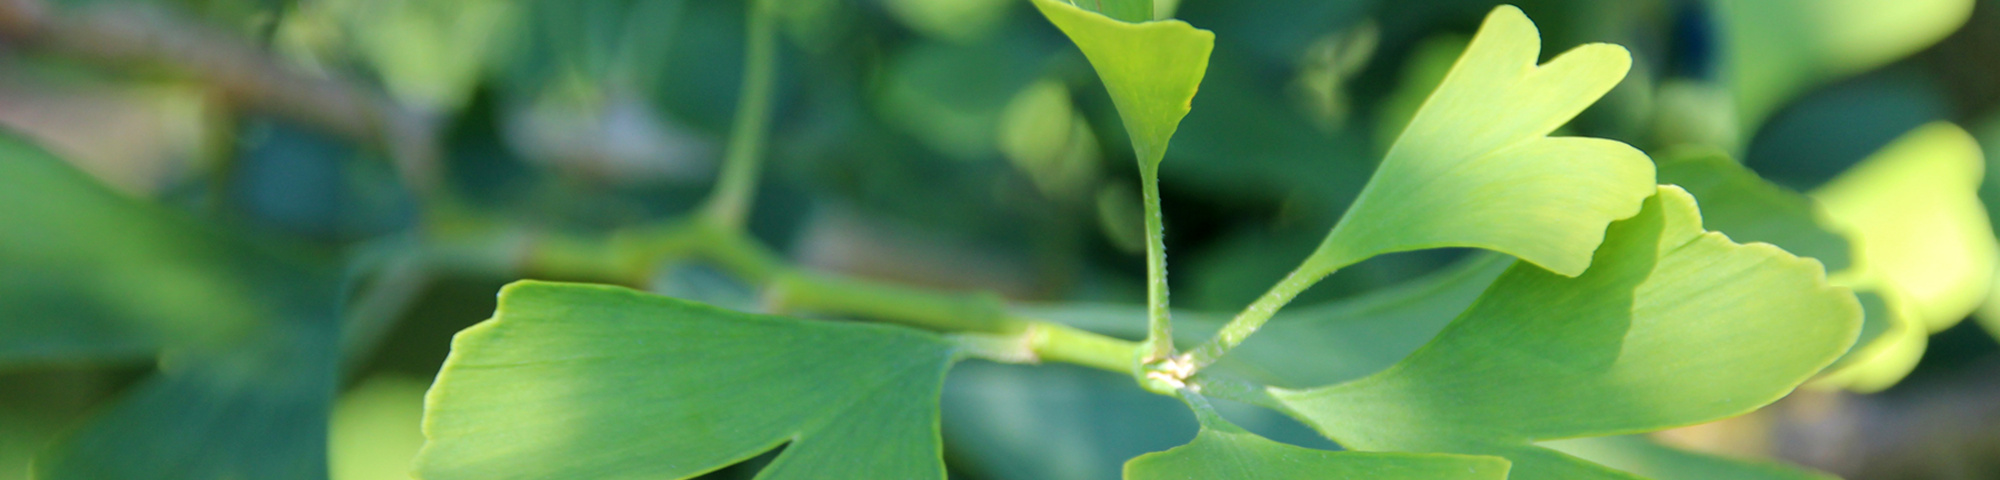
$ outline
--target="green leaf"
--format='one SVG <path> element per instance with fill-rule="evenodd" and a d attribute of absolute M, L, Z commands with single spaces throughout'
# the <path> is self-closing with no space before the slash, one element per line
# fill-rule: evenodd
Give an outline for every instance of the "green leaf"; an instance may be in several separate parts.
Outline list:
<path fill-rule="evenodd" d="M 47 480 L 166 479 L 327 479 L 327 437 L 328 413 L 335 386 L 338 350 L 336 317 L 330 293 L 316 312 L 303 311 L 273 325 L 226 352 L 168 357 L 162 372 L 144 381 L 110 408 L 40 454 L 35 461 L 35 478 Z"/>
<path fill-rule="evenodd" d="M 1063 365 L 1022 366 L 968 362 L 955 367 L 946 385 L 943 414 L 947 449 L 953 452 L 954 467 L 967 468 L 989 479 L 1050 480 L 1097 479 L 1114 477 L 1124 461 L 1138 455 L 1178 446 L 1172 441 L 1195 434 L 1195 422 L 1182 420 L 1186 408 L 1169 398 L 1133 388 L 1130 376 Z M 1427 276 L 1341 300 L 1283 310 L 1266 328 L 1268 332 L 1252 338 L 1203 375 L 1226 375 L 1280 385 L 1310 386 L 1354 379 L 1382 370 L 1416 350 L 1467 307 L 1514 259 L 1487 253 L 1475 256 Z M 1131 321 L 1146 315 L 1143 305 L 1066 303 L 1053 306 L 1018 308 L 1017 315 L 1054 321 L 1125 338 L 1143 338 L 1144 327 Z M 1241 426 L 1276 441 L 1307 446 L 1328 442 L 1310 430 L 1271 410 L 1237 403 L 1217 402 L 1215 406 Z M 1228 317 L 1196 311 L 1175 310 L 1176 334 L 1183 343 L 1196 342 L 1212 334 Z"/>
<path fill-rule="evenodd" d="M 1495 254 L 1472 257 L 1430 276 L 1349 299 L 1285 311 L 1215 366 L 1222 371 L 1234 373 L 1271 385 L 1293 387 L 1317 386 L 1352 380 L 1381 371 L 1418 349 L 1473 303 L 1501 273 L 1515 263 L 1512 258 Z M 1216 328 L 1212 324 L 1193 327 L 1198 332 L 1208 332 Z"/>
<path fill-rule="evenodd" d="M 1731 458 L 1682 450 L 1662 445 L 1640 436 L 1618 436 L 1564 440 L 1542 443 L 1547 447 L 1609 466 L 1658 480 L 1837 480 L 1837 477 L 1798 467 L 1770 461 Z"/>
<path fill-rule="evenodd" d="M 1327 436 L 1353 449 L 1502 455 L 1513 461 L 1515 478 L 1631 478 L 1612 470 L 1532 445 L 1532 441 L 1648 431 L 1703 422 L 1746 412 L 1778 399 L 1846 351 L 1858 331 L 1861 309 L 1847 289 L 1829 285 L 1819 264 L 1765 244 L 1738 245 L 1719 234 L 1703 232 L 1693 199 L 1677 187 L 1663 186 L 1635 217 L 1611 224 L 1590 269 L 1574 279 L 1520 262 L 1500 277 L 1482 297 L 1431 342 L 1390 369 L 1353 382 L 1305 390 L 1271 389 L 1274 398 Z"/>
<path fill-rule="evenodd" d="M 740 313 L 614 287 L 527 281 L 505 287 L 494 318 L 461 332 L 427 400 L 424 431 L 428 440 L 417 462 L 417 472 L 426 479 L 589 478 L 690 478 L 786 445 L 784 451 L 758 477 L 762 479 L 829 478 L 944 478 L 938 442 L 938 397 L 944 373 L 955 354 L 949 344 L 928 333 L 882 325 L 806 321 Z"/>
<path fill-rule="evenodd" d="M 1156 13 L 1153 0 L 1049 0 L 1055 3 L 1073 7 L 1081 10 L 1098 13 L 1109 18 L 1128 23 L 1140 23 L 1154 20 Z"/>
<path fill-rule="evenodd" d="M 1796 255 L 1821 260 L 1828 272 L 1840 272 L 1850 265 L 1849 240 L 1820 223 L 1824 214 L 1810 198 L 1767 181 L 1718 150 L 1691 147 L 1674 150 L 1657 157 L 1659 183 L 1679 186 L 1695 197 L 1700 205 L 1704 227 L 1727 235 L 1736 242 L 1764 242 L 1774 244 Z"/>
<path fill-rule="evenodd" d="M 165 352 L 161 372 L 139 383 L 102 412 L 36 455 L 35 474 L 44 479 L 323 478 L 326 474 L 326 411 L 334 386 L 338 286 L 328 268 L 311 257 L 114 192 L 46 152 L 8 136 L 0 139 L 0 266 L 0 347 L 0 367 L 149 358 Z"/>
<path fill-rule="evenodd" d="M 1932 123 L 1904 135 L 1837 178 L 1811 193 L 1826 208 L 1830 222 L 1859 239 L 1856 262 L 1860 284 L 1892 285 L 1907 297 L 1929 331 L 1939 331 L 1958 322 L 1984 302 L 2000 250 L 1977 190 L 1983 175 L 1984 159 L 1975 140 L 1961 128 L 1948 123 Z"/>
<path fill-rule="evenodd" d="M 1139 2 L 1105 0 L 1101 3 L 1110 17 L 1092 13 L 1060 0 L 1034 0 L 1035 6 L 1081 50 L 1105 85 L 1128 132 L 1144 172 L 1154 172 L 1164 157 L 1169 142 L 1181 120 L 1189 111 L 1192 100 L 1206 71 L 1214 40 L 1213 33 L 1176 20 L 1139 23 L 1125 23 L 1150 19 L 1152 2 L 1146 2 L 1143 11 L 1134 5 L 1128 14 L 1121 5 Z M 1098 0 L 1077 0 L 1084 3 L 1098 4 Z M 1130 19 L 1141 11 L 1146 12 L 1137 20 Z"/>
<path fill-rule="evenodd" d="M 1443 247 L 1476 247 L 1507 253 L 1569 277 L 1584 272 L 1608 222 L 1631 216 L 1652 192 L 1653 172 L 1647 156 L 1626 144 L 1600 138 L 1546 137 L 1615 86 L 1629 69 L 1630 57 L 1622 47 L 1606 44 L 1584 44 L 1537 67 L 1541 41 L 1535 27 L 1517 8 L 1505 5 L 1492 11 L 1464 54 L 1402 132 L 1357 200 L 1301 270 L 1313 278 L 1381 253 Z"/>
<path fill-rule="evenodd" d="M 1971 0 L 1720 0 L 1711 2 L 1721 23 L 1727 76 L 1735 95 L 1743 132 L 1753 132 L 1771 112 L 1808 89 L 1845 76 L 1870 70 L 1921 50 L 1959 29 L 1969 18 L 1975 2 Z"/>
<path fill-rule="evenodd" d="M 328 455 L 332 480 L 367 480 L 408 479 L 410 463 L 424 444 L 421 430 L 424 395 L 428 385 L 416 379 L 397 375 L 379 375 L 365 380 L 341 396 L 333 408 L 330 426 Z"/>
<path fill-rule="evenodd" d="M 1955 325 L 1988 299 L 1996 266 L 2000 266 L 2000 242 L 1996 241 L 1987 213 L 1977 195 L 1985 161 L 1974 138 L 1950 123 L 1932 123 L 1907 133 L 1837 178 L 1811 193 L 1827 210 L 1829 222 L 1856 239 L 1855 266 L 1836 280 L 1882 295 L 1889 324 L 1874 342 L 1857 346 L 1854 358 L 1829 374 L 1820 384 L 1868 392 L 1889 387 L 1908 374 L 1922 356 L 1929 334 Z"/>
<path fill-rule="evenodd" d="M 1150 453 L 1133 459 L 1126 464 L 1123 476 L 1128 480 L 1212 479 L 1280 479 L 1295 480 L 1354 479 L 1499 480 L 1508 478 L 1508 461 L 1496 457 L 1436 454 L 1333 452 L 1288 445 L 1263 438 L 1233 425 L 1209 408 L 1198 395 L 1188 398 L 1203 426 L 1192 443 L 1161 452 Z"/>
<path fill-rule="evenodd" d="M 162 347 L 214 345 L 227 341 L 268 317 L 253 277 L 267 273 L 277 262 L 255 254 L 269 251 L 179 214 L 117 193 L 45 151 L 11 136 L 0 135 L 0 238 L 0 296 L 0 354 L 0 367 L 90 360 L 147 358 Z"/>

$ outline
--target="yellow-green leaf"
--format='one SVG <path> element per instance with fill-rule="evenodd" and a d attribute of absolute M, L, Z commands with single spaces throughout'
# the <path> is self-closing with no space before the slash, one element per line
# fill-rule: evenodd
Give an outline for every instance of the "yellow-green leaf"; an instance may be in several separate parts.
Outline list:
<path fill-rule="evenodd" d="M 1536 66 L 1542 42 L 1535 27 L 1517 8 L 1496 7 L 1437 90 L 1422 105 L 1351 208 L 1301 270 L 1317 276 L 1381 253 L 1443 247 L 1478 247 L 1507 253 L 1569 277 L 1584 272 L 1608 222 L 1631 216 L 1652 192 L 1653 168 L 1644 154 L 1625 144 L 1605 139 L 1546 136 L 1597 100 L 1623 78 L 1631 63 L 1624 48 L 1606 44 L 1583 45 Z"/>
<path fill-rule="evenodd" d="M 1214 34 L 1177 20 L 1130 23 L 1081 9 L 1060 0 L 1033 0 L 1036 7 L 1078 46 L 1104 83 L 1128 132 L 1143 170 L 1150 172 L 1157 168 L 1180 121 L 1189 112 L 1192 100 L 1206 71 L 1214 40 Z"/>
<path fill-rule="evenodd" d="M 1611 224 L 1589 270 L 1574 279 L 1521 262 L 1500 277 L 1474 305 L 1417 352 L 1383 372 L 1348 383 L 1304 390 L 1270 389 L 1273 396 L 1308 423 L 1346 447 L 1369 451 L 1406 451 L 1502 455 L 1513 462 L 1513 478 L 1630 478 L 1623 474 L 1533 445 L 1533 441 L 1649 431 L 1713 420 L 1750 411 L 1781 397 L 1844 353 L 1857 335 L 1861 311 L 1851 292 L 1828 284 L 1820 264 L 1765 244 L 1739 245 L 1722 235 L 1703 231 L 1693 198 L 1676 187 L 1663 185 L 1637 216 Z"/>

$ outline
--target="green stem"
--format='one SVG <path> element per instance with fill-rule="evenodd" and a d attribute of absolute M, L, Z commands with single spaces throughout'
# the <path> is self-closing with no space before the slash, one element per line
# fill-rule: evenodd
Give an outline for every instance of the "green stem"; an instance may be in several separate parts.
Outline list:
<path fill-rule="evenodd" d="M 1309 262 L 1289 274 L 1225 325 L 1210 339 L 1189 352 L 1187 359 L 1192 371 L 1197 371 L 1211 365 L 1258 330 L 1279 310 L 1302 292 L 1333 271 L 1306 271 Z"/>
<path fill-rule="evenodd" d="M 800 270 L 784 270 L 768 281 L 770 300 L 777 310 L 801 309 L 824 313 L 854 315 L 939 331 L 1011 334 L 1024 331 L 1025 325 L 1007 315 L 1004 302 L 998 295 L 987 293 L 950 294 L 854 278 L 829 275 Z"/>
<path fill-rule="evenodd" d="M 1147 275 L 1148 279 L 1147 303 L 1148 325 L 1144 363 L 1149 363 L 1170 357 L 1174 351 L 1169 305 L 1169 292 L 1167 278 L 1163 218 L 1161 210 L 1156 167 L 1141 165 L 1143 199 L 1145 214 Z"/>
<path fill-rule="evenodd" d="M 1117 373 L 1129 373 L 1137 362 L 1136 358 L 1140 345 L 1131 342 L 1094 333 L 1059 324 L 1043 322 L 1031 323 L 1027 331 L 1031 350 L 1041 359 L 1087 366 Z"/>
<path fill-rule="evenodd" d="M 760 174 L 760 163 L 771 116 L 776 64 L 776 50 L 775 15 L 769 1 L 757 0 L 748 5 L 746 56 L 739 101 L 723 166 L 715 188 L 703 208 L 703 215 L 722 226 L 739 230 L 745 222 Z"/>
<path fill-rule="evenodd" d="M 1065 325 L 1042 321 L 1018 320 L 1023 326 L 1019 332 L 1003 335 L 971 333 L 956 334 L 951 337 L 967 355 L 1003 363 L 1026 364 L 1057 362 L 1079 365 L 1116 373 L 1129 373 L 1137 360 L 1141 344 L 1086 331 Z"/>

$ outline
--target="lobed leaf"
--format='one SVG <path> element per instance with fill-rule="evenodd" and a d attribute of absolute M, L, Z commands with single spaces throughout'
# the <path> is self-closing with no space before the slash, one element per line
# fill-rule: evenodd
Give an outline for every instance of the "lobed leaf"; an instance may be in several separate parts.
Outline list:
<path fill-rule="evenodd" d="M 1602 237 L 1605 223 L 1631 216 L 1652 192 L 1653 170 L 1644 153 L 1622 143 L 1605 139 L 1547 136 L 1606 93 L 1626 75 L 1631 59 L 1623 47 L 1594 43 L 1572 49 L 1539 66 L 1540 37 L 1535 27 L 1516 7 L 1502 6 L 1493 10 L 1462 56 L 1401 133 L 1356 201 L 1301 270 L 1318 276 L 1378 254 L 1439 247 L 1477 247 L 1506 253 L 1569 277 L 1583 272 Z"/>
<path fill-rule="evenodd" d="M 1034 0 L 1035 6 L 1081 50 L 1105 85 L 1128 132 L 1144 172 L 1154 172 L 1163 159 L 1169 142 L 1183 117 L 1189 112 L 1192 100 L 1206 71 L 1214 40 L 1214 34 L 1177 20 L 1153 21 L 1132 24 L 1129 18 L 1092 13 L 1060 0 Z M 1151 2 L 1145 2 L 1145 18 L 1151 18 Z M 1105 5 L 1115 5 L 1121 2 L 1106 0 Z"/>
<path fill-rule="evenodd" d="M 586 478 L 691 478 L 785 445 L 783 452 L 757 476 L 761 479 L 840 478 L 945 478 L 939 447 L 937 399 L 945 370 L 956 355 L 948 343 L 928 333 L 882 325 L 806 321 L 740 313 L 615 287 L 523 281 L 504 288 L 495 318 L 461 332 L 426 402 L 424 433 L 428 440 L 416 463 L 419 476 L 429 479 Z"/>
<path fill-rule="evenodd" d="M 944 391 L 944 437 L 954 459 L 996 479 L 1051 480 L 1109 478 L 1118 474 L 1122 462 L 1138 455 L 1178 446 L 1171 440 L 1197 434 L 1195 422 L 1182 420 L 1187 408 L 1171 399 L 1133 388 L 1130 376 L 1061 365 L 1019 366 L 971 362 L 956 366 Z M 1468 306 L 1514 259 L 1487 253 L 1473 257 L 1425 277 L 1337 301 L 1288 309 L 1279 313 L 1267 327 L 1203 375 L 1224 375 L 1278 385 L 1308 386 L 1355 379 L 1382 370 L 1421 346 Z M 1145 328 L 1131 321 L 1146 314 L 1140 305 L 1097 305 L 1068 303 L 1057 306 L 1020 308 L 1019 315 L 1054 321 L 1120 337 L 1140 338 Z M 1303 426 L 1268 409 L 1220 401 L 1214 405 L 1241 426 L 1276 441 L 1297 445 L 1331 444 Z M 1179 340 L 1189 344 L 1211 335 L 1228 317 L 1178 309 L 1173 315 Z"/>
<path fill-rule="evenodd" d="M 1776 400 L 1847 351 L 1858 331 L 1861 309 L 1847 289 L 1828 285 L 1820 264 L 1763 244 L 1740 245 L 1719 234 L 1704 232 L 1692 197 L 1676 187 L 1662 186 L 1635 217 L 1611 224 L 1588 272 L 1573 278 L 1522 263 L 1505 272 L 1474 305 L 1417 352 L 1387 370 L 1353 382 L 1303 390 L 1271 388 L 1273 396 L 1311 426 L 1352 449 L 1502 455 L 1513 461 L 1515 478 L 1628 478 L 1625 474 L 1533 445 L 1532 441 L 1640 432 L 1692 424 L 1743 413 Z"/>

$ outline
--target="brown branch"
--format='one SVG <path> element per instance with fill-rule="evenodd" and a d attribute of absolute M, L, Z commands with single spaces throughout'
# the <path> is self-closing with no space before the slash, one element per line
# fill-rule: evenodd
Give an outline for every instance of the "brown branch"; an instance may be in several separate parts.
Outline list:
<path fill-rule="evenodd" d="M 402 178 L 418 191 L 430 191 L 438 176 L 439 138 L 435 120 L 399 105 L 380 93 L 344 79 L 303 73 L 242 39 L 141 4 L 122 3 L 71 13 L 57 11 L 41 0 L 0 0 L 0 37 L 24 47 L 115 68 L 139 66 L 165 68 L 211 86 L 231 107 L 283 117 L 381 149 L 394 158 Z"/>

